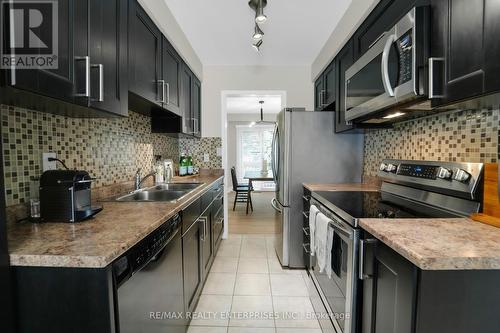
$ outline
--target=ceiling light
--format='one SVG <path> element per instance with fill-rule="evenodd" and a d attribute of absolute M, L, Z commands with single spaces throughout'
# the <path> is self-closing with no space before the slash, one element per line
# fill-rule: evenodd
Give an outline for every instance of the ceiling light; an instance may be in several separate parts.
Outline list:
<path fill-rule="evenodd" d="M 264 33 L 260 28 L 257 23 L 256 25 L 255 23 L 254 36 L 253 34 L 253 39 L 258 40 L 262 39 L 262 38 L 264 34 Z"/>
<path fill-rule="evenodd" d="M 267 17 L 264 13 L 264 8 L 262 4 L 262 0 L 259 0 L 259 4 L 256 9 L 256 14 L 255 19 L 256 23 L 264 23 L 267 19 Z"/>
<path fill-rule="evenodd" d="M 263 42 L 262 40 L 258 40 L 258 41 L 252 44 L 252 47 L 258 52 L 260 52 L 260 46 L 261 46 Z"/>
<path fill-rule="evenodd" d="M 399 117 L 405 114 L 406 113 L 399 112 L 395 112 L 397 113 L 390 114 L 382 118 L 386 119 L 390 119 L 394 118 Z"/>

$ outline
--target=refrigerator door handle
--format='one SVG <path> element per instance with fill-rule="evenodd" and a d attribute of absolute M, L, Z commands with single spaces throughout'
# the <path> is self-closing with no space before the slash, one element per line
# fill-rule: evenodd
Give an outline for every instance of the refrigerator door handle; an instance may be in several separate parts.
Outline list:
<path fill-rule="evenodd" d="M 274 198 L 271 200 L 271 204 L 274 209 L 279 213 L 281 214 L 283 213 L 282 209 L 279 208 L 277 202 L 276 198 Z"/>
<path fill-rule="evenodd" d="M 276 184 L 276 169 L 275 167 L 276 163 L 275 159 L 276 159 L 275 145 L 276 139 L 277 126 L 275 126 L 275 128 L 273 132 L 273 135 L 271 147 L 272 151 L 271 152 L 271 167 L 273 175 L 273 180 Z"/>

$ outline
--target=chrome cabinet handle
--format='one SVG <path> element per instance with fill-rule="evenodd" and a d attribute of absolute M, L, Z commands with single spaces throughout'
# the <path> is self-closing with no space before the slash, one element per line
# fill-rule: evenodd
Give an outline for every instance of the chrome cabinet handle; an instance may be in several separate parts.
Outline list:
<path fill-rule="evenodd" d="M 159 102 L 164 103 L 165 103 L 165 80 L 158 80 L 158 84 L 161 85 L 160 89 L 162 93 L 161 92 L 161 97 L 159 101 Z"/>
<path fill-rule="evenodd" d="M 321 90 L 320 95 L 320 102 L 321 106 L 325 106 L 325 102 L 326 98 L 325 99 L 326 91 L 327 90 Z"/>
<path fill-rule="evenodd" d="M 279 213 L 282 214 L 283 212 L 279 207 L 278 209 L 276 202 L 276 198 L 274 198 L 271 200 L 271 204 L 274 209 Z"/>
<path fill-rule="evenodd" d="M 93 64 L 92 63 L 91 68 L 97 68 L 99 71 L 99 91 L 98 98 L 94 101 L 103 102 L 104 100 L 104 81 L 103 64 Z"/>
<path fill-rule="evenodd" d="M 304 251 L 306 254 L 310 254 L 310 249 L 306 248 L 309 246 L 310 248 L 310 244 L 308 243 L 304 244 L 302 244 Z"/>
<path fill-rule="evenodd" d="M 166 104 L 169 105 L 170 103 L 170 90 L 169 83 L 166 83 L 167 93 L 167 100 Z"/>
<path fill-rule="evenodd" d="M 388 38 L 384 47 L 382 58 L 382 64 L 381 68 L 384 88 L 387 93 L 390 97 L 394 97 L 395 95 L 392 87 L 390 81 L 388 63 L 389 61 L 390 49 L 392 45 L 396 38 L 394 34 L 393 34 L 388 37 Z"/>
<path fill-rule="evenodd" d="M 203 224 L 203 233 L 201 239 L 201 241 L 205 241 L 206 240 L 207 232 L 207 223 L 208 219 L 204 217 L 200 217 L 197 222 L 199 222 Z"/>
<path fill-rule="evenodd" d="M 198 119 L 196 118 L 192 118 L 193 122 L 193 134 L 198 134 L 200 132 L 198 126 L 199 128 L 198 123 Z"/>
<path fill-rule="evenodd" d="M 428 75 L 429 77 L 429 84 L 428 82 L 429 90 L 429 97 L 430 99 L 437 98 L 444 98 L 444 94 L 436 94 L 434 91 L 434 66 L 435 62 L 444 62 L 445 58 L 431 58 L 433 57 L 429 58 L 429 65 L 428 63 L 429 71 Z"/>
<path fill-rule="evenodd" d="M 90 57 L 88 56 L 84 56 L 82 57 L 75 57 L 75 61 L 84 61 L 85 63 L 85 88 L 84 93 L 76 93 L 75 96 L 78 97 L 90 97 Z"/>
<path fill-rule="evenodd" d="M 372 279 L 374 275 L 365 274 L 364 271 L 364 266 L 365 248 L 365 244 L 375 244 L 379 241 L 376 239 L 368 239 L 364 240 L 360 240 L 359 247 L 359 266 L 358 271 L 359 275 L 359 279 L 362 280 Z"/>

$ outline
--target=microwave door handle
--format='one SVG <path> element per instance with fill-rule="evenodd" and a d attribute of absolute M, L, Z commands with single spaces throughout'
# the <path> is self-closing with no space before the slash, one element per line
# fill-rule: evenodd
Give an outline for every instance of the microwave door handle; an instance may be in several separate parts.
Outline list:
<path fill-rule="evenodd" d="M 396 39 L 395 35 L 393 34 L 388 37 L 388 38 L 385 44 L 382 56 L 382 64 L 381 69 L 382 73 L 382 79 L 384 87 L 385 90 L 390 97 L 394 97 L 395 96 L 394 91 L 391 85 L 389 74 L 389 60 L 390 50 L 393 43 Z"/>

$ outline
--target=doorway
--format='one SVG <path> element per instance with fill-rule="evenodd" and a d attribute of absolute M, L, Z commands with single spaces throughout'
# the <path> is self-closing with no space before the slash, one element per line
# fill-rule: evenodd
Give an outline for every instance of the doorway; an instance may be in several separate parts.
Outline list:
<path fill-rule="evenodd" d="M 227 215 L 225 229 L 225 237 L 229 234 L 253 234 L 267 235 L 275 233 L 276 218 L 278 217 L 270 203 L 274 195 L 274 181 L 268 179 L 261 181 L 252 181 L 253 189 L 250 195 L 252 200 L 253 212 L 250 208 L 247 215 L 245 202 L 237 203 L 233 212 L 235 194 L 231 174 L 231 168 L 235 166 L 238 185 L 248 184 L 246 177 L 251 172 L 264 173 L 271 170 L 271 147 L 274 125 L 277 115 L 286 106 L 286 92 L 282 91 L 222 91 L 222 137 L 223 165 L 225 172 L 225 182 L 227 190 Z M 261 105 L 263 110 L 263 116 L 261 120 Z"/>

